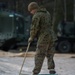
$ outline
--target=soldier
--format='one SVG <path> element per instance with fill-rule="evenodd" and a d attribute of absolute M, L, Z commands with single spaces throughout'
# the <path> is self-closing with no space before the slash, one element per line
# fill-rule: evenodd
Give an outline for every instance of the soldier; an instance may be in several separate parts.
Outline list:
<path fill-rule="evenodd" d="M 30 35 L 30 39 L 29 37 L 28 42 L 32 42 L 35 37 L 37 36 L 38 39 L 37 44 L 35 58 L 35 66 L 33 71 L 33 75 L 35 75 L 39 74 L 40 71 L 45 57 L 46 55 L 47 59 L 47 60 L 49 72 L 51 74 L 55 74 L 56 73 L 55 70 L 55 64 L 53 58 L 55 51 L 54 46 L 53 48 L 54 45 L 52 33 L 51 18 L 49 12 L 43 7 L 40 8 L 38 4 L 35 2 L 31 2 L 28 6 L 28 11 L 32 14 L 33 14 L 32 22 L 31 26 Z"/>

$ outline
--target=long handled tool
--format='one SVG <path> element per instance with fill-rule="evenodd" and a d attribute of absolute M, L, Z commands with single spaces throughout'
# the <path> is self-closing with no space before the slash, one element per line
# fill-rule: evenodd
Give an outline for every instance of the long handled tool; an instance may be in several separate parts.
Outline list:
<path fill-rule="evenodd" d="M 20 70 L 19 75 L 21 75 L 22 69 L 23 68 L 26 57 L 27 54 L 30 46 L 30 44 L 29 42 L 25 53 L 23 62 Z"/>

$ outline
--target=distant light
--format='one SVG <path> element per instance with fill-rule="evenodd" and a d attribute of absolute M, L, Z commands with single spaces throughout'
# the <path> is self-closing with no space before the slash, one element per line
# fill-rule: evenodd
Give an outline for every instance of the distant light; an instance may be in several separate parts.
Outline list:
<path fill-rule="evenodd" d="M 13 17 L 15 16 L 11 14 L 10 16 L 9 14 L 9 17 Z"/>

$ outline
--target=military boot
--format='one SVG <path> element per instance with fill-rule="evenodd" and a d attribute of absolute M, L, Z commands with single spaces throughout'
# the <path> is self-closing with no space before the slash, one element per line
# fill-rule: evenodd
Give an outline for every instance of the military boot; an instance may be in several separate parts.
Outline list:
<path fill-rule="evenodd" d="M 51 74 L 56 74 L 56 71 L 53 69 L 52 69 L 48 72 Z"/>
<path fill-rule="evenodd" d="M 33 73 L 32 75 L 39 75 L 37 73 Z"/>

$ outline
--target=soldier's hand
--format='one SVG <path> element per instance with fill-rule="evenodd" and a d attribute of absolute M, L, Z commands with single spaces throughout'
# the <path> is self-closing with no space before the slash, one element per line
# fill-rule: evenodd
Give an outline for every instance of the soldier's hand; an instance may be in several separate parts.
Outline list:
<path fill-rule="evenodd" d="M 33 40 L 33 38 L 29 37 L 28 42 L 29 43 L 31 43 Z"/>

